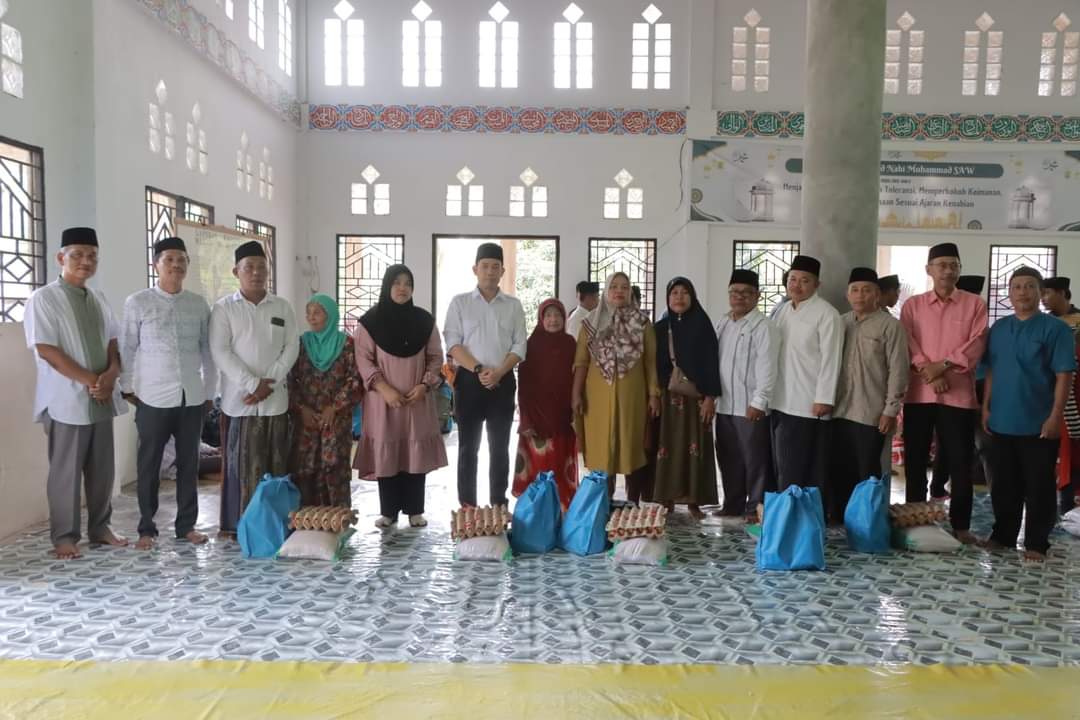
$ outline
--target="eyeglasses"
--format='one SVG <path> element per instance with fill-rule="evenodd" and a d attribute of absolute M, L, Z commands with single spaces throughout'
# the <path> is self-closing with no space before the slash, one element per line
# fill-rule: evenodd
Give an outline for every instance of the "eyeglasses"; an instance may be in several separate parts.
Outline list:
<path fill-rule="evenodd" d="M 948 270 L 959 271 L 962 267 L 961 263 L 957 262 L 936 262 L 928 264 L 931 266 L 937 268 L 940 270 Z"/>
<path fill-rule="evenodd" d="M 729 295 L 737 297 L 749 297 L 754 295 L 758 291 L 751 289 L 733 289 L 729 288 Z"/>

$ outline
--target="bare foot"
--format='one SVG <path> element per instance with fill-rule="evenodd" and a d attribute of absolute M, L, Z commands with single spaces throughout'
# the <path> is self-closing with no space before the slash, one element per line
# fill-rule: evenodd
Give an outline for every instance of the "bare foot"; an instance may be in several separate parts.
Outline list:
<path fill-rule="evenodd" d="M 152 535 L 141 535 L 135 545 L 137 550 L 149 550 L 153 548 L 156 543 L 156 537 Z"/>
<path fill-rule="evenodd" d="M 232 541 L 236 540 L 236 532 L 227 530 L 219 530 L 217 536 L 218 540 L 227 541 Z"/>
<path fill-rule="evenodd" d="M 410 526 L 414 528 L 426 527 L 428 523 L 425 517 L 421 513 L 416 515 L 410 515 L 409 520 Z"/>
<path fill-rule="evenodd" d="M 978 543 L 978 538 L 973 533 L 968 530 L 955 531 L 955 538 L 964 545 L 972 545 Z"/>
<path fill-rule="evenodd" d="M 1024 562 L 1043 564 L 1046 560 L 1046 555 L 1040 552 L 1031 550 L 1024 550 L 1023 557 Z"/>
<path fill-rule="evenodd" d="M 978 542 L 979 547 L 990 552 L 1004 552 L 1010 549 L 1005 545 L 991 538 Z"/>
<path fill-rule="evenodd" d="M 208 535 L 192 530 L 185 535 L 184 539 L 195 545 L 200 545 L 206 543 L 208 540 Z"/>
<path fill-rule="evenodd" d="M 704 518 L 704 514 L 701 510 L 699 506 L 695 504 L 689 504 L 688 509 L 689 513 L 692 519 L 699 521 Z"/>
<path fill-rule="evenodd" d="M 82 557 L 81 553 L 75 543 L 59 543 L 54 548 L 53 554 L 57 559 L 62 560 L 77 559 Z"/>
<path fill-rule="evenodd" d="M 116 547 L 124 547 L 130 544 L 126 537 L 118 536 L 110 530 L 107 529 L 104 535 L 100 538 L 93 541 L 94 544 L 101 545 L 108 545 Z"/>

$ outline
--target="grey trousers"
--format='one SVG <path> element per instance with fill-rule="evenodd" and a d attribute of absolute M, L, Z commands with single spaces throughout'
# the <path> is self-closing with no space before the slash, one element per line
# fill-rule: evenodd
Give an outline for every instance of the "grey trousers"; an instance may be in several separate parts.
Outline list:
<path fill-rule="evenodd" d="M 47 483 L 47 494 L 50 516 L 50 534 L 54 545 L 66 542 L 77 543 L 81 538 L 81 490 L 85 478 L 87 512 L 88 516 L 87 535 L 90 542 L 102 542 L 108 532 L 111 519 L 111 499 L 114 483 L 113 418 L 89 425 L 71 425 L 55 421 L 45 415 L 44 426 L 48 439 L 49 473 Z"/>
<path fill-rule="evenodd" d="M 717 414 L 715 420 L 715 449 L 724 495 L 722 511 L 724 515 L 739 516 L 755 509 L 758 504 L 763 502 L 765 492 L 775 490 L 771 452 L 770 425 L 767 417 L 755 422 L 740 416 Z"/>

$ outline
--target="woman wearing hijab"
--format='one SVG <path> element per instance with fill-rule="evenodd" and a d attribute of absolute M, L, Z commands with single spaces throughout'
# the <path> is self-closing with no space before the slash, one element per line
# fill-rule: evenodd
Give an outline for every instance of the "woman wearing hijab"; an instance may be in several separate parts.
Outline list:
<path fill-rule="evenodd" d="M 362 479 L 379 481 L 380 517 L 374 522 L 379 529 L 396 526 L 399 513 L 407 515 L 412 528 L 428 524 L 423 515 L 426 473 L 447 465 L 446 452 L 438 424 L 435 391 L 441 381 L 440 372 L 443 360 L 441 339 L 432 314 L 413 305 L 414 276 L 407 266 L 398 264 L 389 267 L 384 275 L 378 303 L 361 318 L 356 334 L 358 368 L 365 389 L 369 391 L 364 402 L 361 436 L 354 464 Z"/>
<path fill-rule="evenodd" d="M 699 303 L 692 283 L 684 277 L 676 277 L 667 286 L 667 315 L 656 324 L 656 357 L 658 380 L 662 389 L 659 442 L 653 500 L 672 507 L 676 503 L 688 505 L 691 516 L 699 521 L 703 516 L 699 505 L 718 503 L 712 430 L 716 398 L 721 394 L 718 341 L 711 320 Z"/>
<path fill-rule="evenodd" d="M 575 370 L 572 405 L 576 414 L 582 416 L 585 464 L 590 470 L 607 472 L 610 487 L 614 487 L 615 474 L 628 474 L 646 465 L 645 442 L 646 423 L 649 415 L 656 417 L 660 411 L 660 393 L 657 381 L 655 361 L 656 357 L 654 330 L 646 315 L 632 306 L 630 281 L 626 274 L 618 272 L 609 277 L 604 299 L 585 320 L 578 338 L 574 364 Z"/>
<path fill-rule="evenodd" d="M 567 509 L 577 487 L 577 442 L 572 422 L 573 416 L 571 405 L 576 341 L 565 332 L 566 309 L 558 299 L 550 298 L 540 305 L 538 323 L 527 342 L 526 359 L 518 368 L 519 440 L 512 495 L 519 497 L 540 472 L 553 471 L 563 511 Z"/>
<path fill-rule="evenodd" d="M 356 371 L 353 339 L 339 330 L 339 307 L 332 298 L 324 294 L 315 294 L 306 306 L 306 319 L 311 329 L 302 334 L 299 355 L 287 378 L 293 431 L 289 466 L 292 479 L 300 491 L 302 505 L 326 505 L 351 507 L 351 480 L 350 453 L 352 446 L 352 410 L 362 396 L 362 387 Z"/>

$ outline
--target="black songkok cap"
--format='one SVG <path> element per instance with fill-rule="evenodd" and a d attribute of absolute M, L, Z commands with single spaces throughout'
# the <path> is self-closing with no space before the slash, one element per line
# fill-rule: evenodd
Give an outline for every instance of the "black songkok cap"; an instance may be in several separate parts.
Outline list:
<path fill-rule="evenodd" d="M 729 285 L 740 284 L 749 285 L 759 290 L 759 276 L 755 271 L 744 269 L 734 269 L 730 277 Z"/>
<path fill-rule="evenodd" d="M 502 247 L 496 243 L 483 243 L 477 248 L 476 259 L 476 264 L 482 260 L 487 259 L 495 259 L 503 263 L 504 257 Z"/>
<path fill-rule="evenodd" d="M 819 277 L 821 266 L 820 261 L 812 257 L 804 255 L 798 255 L 793 258 L 789 271 L 802 271 L 807 272 Z"/>
<path fill-rule="evenodd" d="M 243 258 L 250 257 L 266 257 L 265 251 L 261 242 L 257 241 L 248 241 L 236 248 L 235 253 L 235 263 L 239 264 Z"/>
<path fill-rule="evenodd" d="M 1057 276 L 1045 279 L 1043 285 L 1045 289 L 1049 289 L 1061 291 L 1066 291 L 1070 290 L 1070 278 L 1061 276 Z"/>
<path fill-rule="evenodd" d="M 598 282 L 588 281 L 580 281 L 576 287 L 576 292 L 580 295 L 586 295 L 599 294 L 600 290 L 600 286 Z"/>
<path fill-rule="evenodd" d="M 62 234 L 61 247 L 65 247 L 73 245 L 84 245 L 98 247 L 99 245 L 95 230 L 88 227 L 72 227 L 64 230 Z"/>
<path fill-rule="evenodd" d="M 155 257 L 168 250 L 177 250 L 187 253 L 184 241 L 178 237 L 168 237 L 157 241 L 153 246 L 153 253 Z"/>
<path fill-rule="evenodd" d="M 931 262 L 935 259 L 941 257 L 953 257 L 960 258 L 960 254 L 957 245 L 953 243 L 940 243 L 930 248 L 928 256 L 928 262 Z"/>
<path fill-rule="evenodd" d="M 983 289 L 985 278 L 979 275 L 963 275 L 958 278 L 957 284 L 957 288 L 974 294 L 981 294 Z"/>
<path fill-rule="evenodd" d="M 878 283 L 878 277 L 876 271 L 870 268 L 862 267 L 856 267 L 851 270 L 848 283 L 861 282 L 865 282 Z"/>
<path fill-rule="evenodd" d="M 891 275 L 883 276 L 878 278 L 878 283 L 879 287 L 882 292 L 899 289 L 899 280 L 898 275 Z"/>

